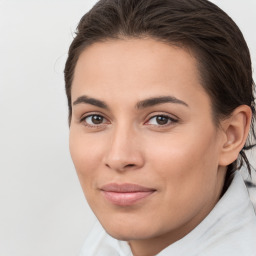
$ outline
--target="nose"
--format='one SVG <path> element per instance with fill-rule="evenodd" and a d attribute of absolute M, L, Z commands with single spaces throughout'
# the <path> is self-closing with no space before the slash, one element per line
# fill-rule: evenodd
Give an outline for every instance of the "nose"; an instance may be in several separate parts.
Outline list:
<path fill-rule="evenodd" d="M 104 162 L 107 167 L 114 170 L 118 171 L 135 170 L 141 168 L 144 164 L 144 159 L 139 133 L 135 131 L 131 128 L 127 128 L 117 127 L 115 130 L 114 128 L 110 137 L 110 143 L 108 143 L 108 147 L 105 154 L 104 158 Z"/>

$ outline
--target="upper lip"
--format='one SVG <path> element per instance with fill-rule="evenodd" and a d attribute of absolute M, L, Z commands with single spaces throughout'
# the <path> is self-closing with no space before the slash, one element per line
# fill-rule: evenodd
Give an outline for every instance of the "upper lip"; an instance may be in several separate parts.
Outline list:
<path fill-rule="evenodd" d="M 124 193 L 141 192 L 147 192 L 154 191 L 157 189 L 150 188 L 135 184 L 127 183 L 120 184 L 114 183 L 110 183 L 101 187 L 101 190 L 108 192 Z"/>

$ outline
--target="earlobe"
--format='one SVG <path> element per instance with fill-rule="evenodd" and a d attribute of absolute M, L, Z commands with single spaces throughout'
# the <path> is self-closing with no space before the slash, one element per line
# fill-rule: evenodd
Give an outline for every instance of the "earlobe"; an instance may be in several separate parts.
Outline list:
<path fill-rule="evenodd" d="M 246 105 L 241 105 L 235 109 L 230 117 L 222 122 L 222 128 L 225 134 L 225 139 L 223 140 L 219 162 L 219 166 L 227 166 L 236 160 L 246 141 L 249 132 L 252 115 L 252 112 L 250 107 Z"/>

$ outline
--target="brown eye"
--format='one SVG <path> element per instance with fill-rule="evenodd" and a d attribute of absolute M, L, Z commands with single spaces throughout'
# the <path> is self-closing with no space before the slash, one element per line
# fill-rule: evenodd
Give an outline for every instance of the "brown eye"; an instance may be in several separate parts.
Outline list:
<path fill-rule="evenodd" d="M 96 126 L 107 123 L 107 121 L 103 116 L 99 115 L 94 114 L 96 115 L 91 115 L 84 117 L 81 121 L 85 123 L 85 125 L 90 126 Z"/>
<path fill-rule="evenodd" d="M 168 123 L 169 119 L 168 117 L 164 116 L 157 116 L 156 119 L 157 124 L 162 125 L 164 125 Z"/>
<path fill-rule="evenodd" d="M 93 115 L 92 117 L 91 115 L 91 121 L 92 123 L 97 125 L 102 123 L 104 119 L 102 116 L 97 115 Z"/>
<path fill-rule="evenodd" d="M 151 117 L 147 123 L 146 123 L 147 125 L 162 126 L 170 125 L 178 122 L 179 121 L 169 116 L 165 115 L 157 115 L 152 117 Z"/>

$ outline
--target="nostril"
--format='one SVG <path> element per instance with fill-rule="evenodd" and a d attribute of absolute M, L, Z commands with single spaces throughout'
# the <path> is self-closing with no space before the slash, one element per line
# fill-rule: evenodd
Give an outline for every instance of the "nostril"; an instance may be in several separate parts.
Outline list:
<path fill-rule="evenodd" d="M 112 164 L 112 165 L 107 163 L 105 164 L 107 168 L 113 169 L 123 171 L 136 167 L 136 164 L 117 164 L 119 165 Z"/>
<path fill-rule="evenodd" d="M 134 167 L 136 165 L 134 164 L 129 164 L 124 167 Z"/>

